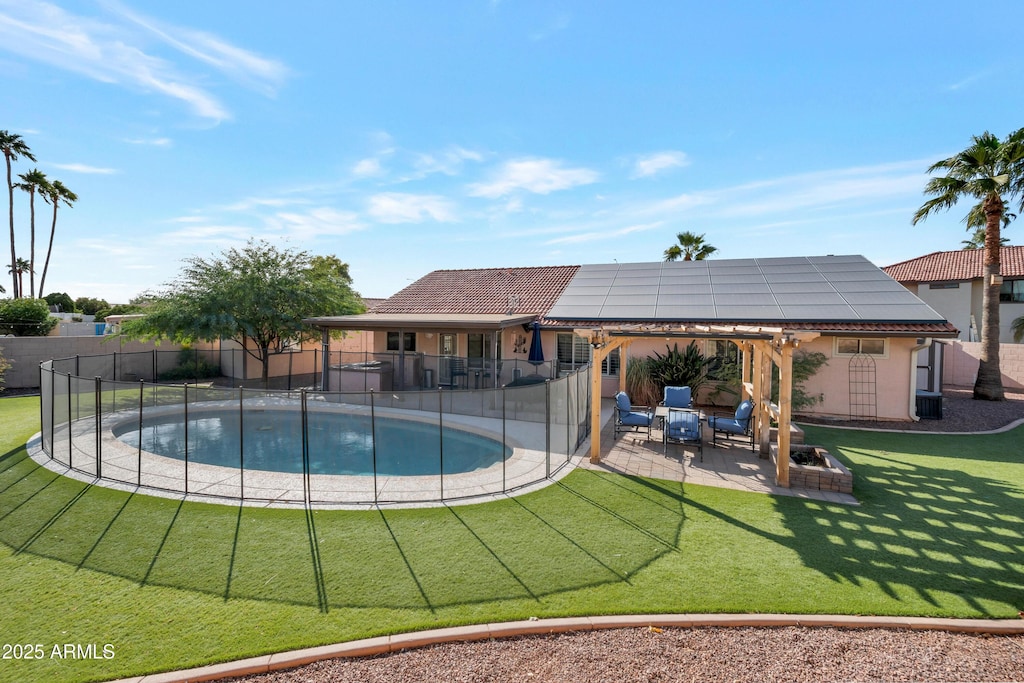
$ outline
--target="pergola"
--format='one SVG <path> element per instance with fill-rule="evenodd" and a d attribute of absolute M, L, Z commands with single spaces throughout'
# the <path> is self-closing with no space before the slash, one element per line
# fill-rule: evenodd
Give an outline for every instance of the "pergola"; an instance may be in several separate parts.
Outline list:
<path fill-rule="evenodd" d="M 811 341 L 820 335 L 816 332 L 787 330 L 779 327 L 731 325 L 647 324 L 643 325 L 604 325 L 594 328 L 576 328 L 575 333 L 587 339 L 593 349 L 592 368 L 600 368 L 603 360 L 615 349 L 620 349 L 624 367 L 630 345 L 636 340 L 655 337 L 666 338 L 697 338 L 727 340 L 736 343 L 742 352 L 742 368 L 741 373 L 743 398 L 753 400 L 755 405 L 752 424 L 753 432 L 762 454 L 767 453 L 769 447 L 771 408 L 771 377 L 773 364 L 779 367 L 778 434 L 778 455 L 776 463 L 776 480 L 778 485 L 789 487 L 789 463 L 792 387 L 792 368 L 793 352 L 803 342 Z M 590 462 L 600 463 L 600 419 L 601 373 L 595 370 L 592 374 L 591 437 Z M 619 372 L 619 389 L 625 391 L 626 372 Z"/>

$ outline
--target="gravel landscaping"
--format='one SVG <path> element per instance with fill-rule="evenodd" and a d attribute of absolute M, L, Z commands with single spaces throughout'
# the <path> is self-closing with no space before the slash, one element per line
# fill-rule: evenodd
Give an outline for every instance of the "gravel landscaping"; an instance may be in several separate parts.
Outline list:
<path fill-rule="evenodd" d="M 988 636 L 929 631 L 781 627 L 777 628 L 625 629 L 583 632 L 468 643 L 451 643 L 371 658 L 323 661 L 297 669 L 236 679 L 248 683 L 298 683 L 412 681 L 477 682 L 533 681 L 540 682 L 644 681 L 649 682 L 688 681 L 816 681 L 1024 681 L 1024 636 Z"/>

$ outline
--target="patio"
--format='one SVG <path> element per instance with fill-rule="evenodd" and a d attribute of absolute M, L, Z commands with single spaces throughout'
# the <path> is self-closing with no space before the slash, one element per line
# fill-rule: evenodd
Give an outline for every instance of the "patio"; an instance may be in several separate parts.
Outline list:
<path fill-rule="evenodd" d="M 718 438 L 718 448 L 712 448 L 709 430 L 705 427 L 702 462 L 693 447 L 670 443 L 666 448 L 662 441 L 662 433 L 656 420 L 649 441 L 645 432 L 614 435 L 614 399 L 603 399 L 601 409 L 601 463 L 593 464 L 586 458 L 581 458 L 580 467 L 614 472 L 625 475 L 648 477 L 769 494 L 784 495 L 851 505 L 859 504 L 854 496 L 835 492 L 783 487 L 775 485 L 775 468 L 769 459 L 760 459 L 745 440 Z"/>

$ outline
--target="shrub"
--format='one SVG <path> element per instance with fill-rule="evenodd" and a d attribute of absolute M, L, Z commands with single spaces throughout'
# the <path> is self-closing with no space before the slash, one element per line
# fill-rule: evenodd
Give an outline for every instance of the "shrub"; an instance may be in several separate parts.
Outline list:
<path fill-rule="evenodd" d="M 50 317 L 48 305 L 45 300 L 37 299 L 20 298 L 0 302 L 0 333 L 18 336 L 47 336 L 57 323 L 57 319 Z"/>
<path fill-rule="evenodd" d="M 662 397 L 662 391 L 653 375 L 654 359 L 647 357 L 632 357 L 628 359 L 626 371 L 626 390 L 633 403 L 640 405 L 653 406 L 660 402 Z"/>
<path fill-rule="evenodd" d="M 822 400 L 823 395 L 810 396 L 805 390 L 803 383 L 815 374 L 823 365 L 827 364 L 827 358 L 823 353 L 798 350 L 793 354 L 792 369 L 792 392 L 791 409 L 796 411 L 816 405 Z M 778 367 L 773 367 L 772 400 L 777 403 L 779 390 L 778 383 Z"/>
<path fill-rule="evenodd" d="M 181 348 L 178 357 L 178 366 L 159 375 L 159 380 L 164 382 L 185 381 L 220 377 L 220 368 L 207 360 L 203 355 L 190 348 Z"/>
<path fill-rule="evenodd" d="M 689 386 L 694 397 L 707 380 L 707 369 L 705 356 L 700 351 L 695 342 L 691 342 L 683 352 L 678 349 L 678 344 L 674 344 L 671 349 L 666 345 L 667 353 L 663 356 L 655 351 L 653 360 L 651 373 L 657 382 L 659 400 L 665 386 Z"/>
<path fill-rule="evenodd" d="M 2 392 L 4 387 L 5 375 L 6 371 L 11 367 L 11 363 L 3 356 L 2 351 L 2 347 L 0 347 L 0 392 Z"/>

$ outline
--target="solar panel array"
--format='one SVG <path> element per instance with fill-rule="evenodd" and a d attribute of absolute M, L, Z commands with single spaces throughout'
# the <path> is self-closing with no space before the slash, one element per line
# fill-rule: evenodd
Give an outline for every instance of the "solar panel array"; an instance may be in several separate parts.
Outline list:
<path fill-rule="evenodd" d="M 933 323 L 945 321 L 939 314 L 861 255 L 832 256 L 583 265 L 545 317 L 555 320 L 666 322 L 801 322 L 805 321 Z"/>

